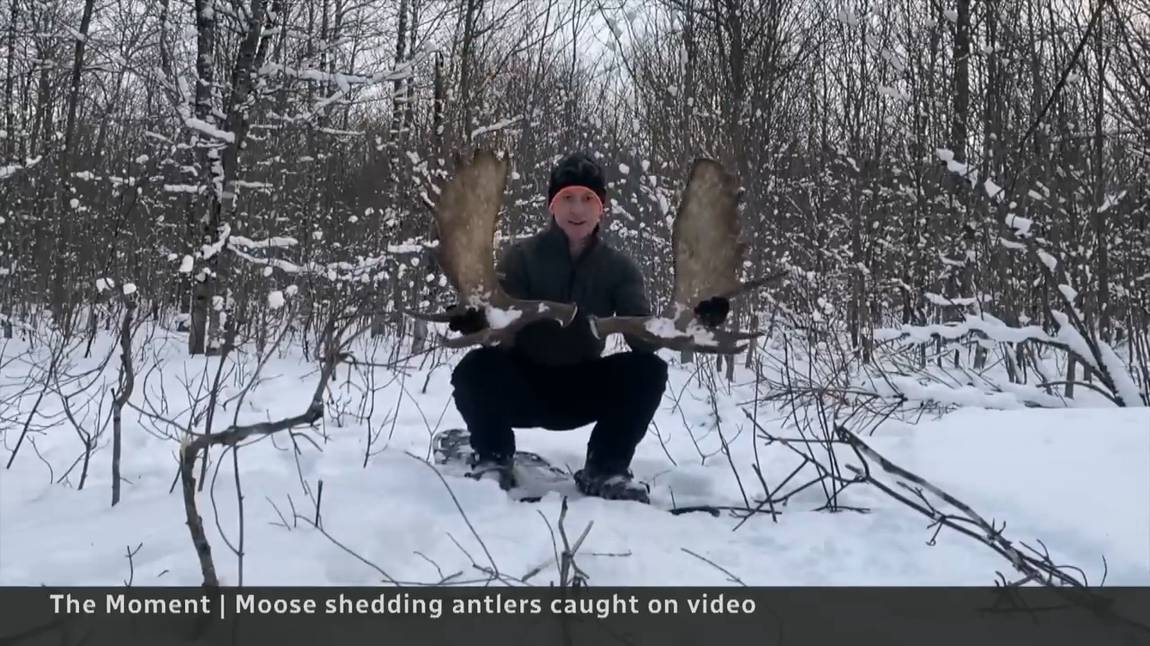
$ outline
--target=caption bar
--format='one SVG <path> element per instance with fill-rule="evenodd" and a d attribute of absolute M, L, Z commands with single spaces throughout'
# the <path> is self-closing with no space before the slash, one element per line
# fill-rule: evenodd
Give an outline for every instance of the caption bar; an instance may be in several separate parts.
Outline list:
<path fill-rule="evenodd" d="M 726 593 L 702 593 L 684 598 L 652 597 L 641 599 L 638 595 L 615 593 L 604 596 L 577 596 L 547 598 L 507 596 L 497 592 L 476 592 L 450 598 L 404 593 L 381 593 L 373 597 L 351 596 L 341 593 L 292 597 L 279 592 L 275 598 L 244 592 L 223 593 L 163 598 L 150 598 L 122 593 L 104 593 L 96 596 L 73 593 L 53 593 L 48 595 L 56 615 L 214 615 L 224 619 L 230 616 L 338 615 L 369 615 L 422 616 L 437 619 L 447 615 L 577 615 L 603 619 L 615 615 L 657 615 L 680 614 L 715 615 L 754 615 L 757 605 L 754 599 Z M 543 589 L 548 597 L 554 596 L 554 590 Z"/>

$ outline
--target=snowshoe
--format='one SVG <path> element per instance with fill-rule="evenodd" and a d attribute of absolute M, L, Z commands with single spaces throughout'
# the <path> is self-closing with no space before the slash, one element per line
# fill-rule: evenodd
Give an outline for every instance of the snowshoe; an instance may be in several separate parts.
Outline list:
<path fill-rule="evenodd" d="M 470 445 L 469 432 L 464 429 L 447 429 L 436 434 L 433 440 L 433 447 L 436 463 L 445 467 L 447 472 L 478 480 L 493 479 L 514 499 L 526 502 L 538 501 L 549 492 L 557 492 L 563 495 L 579 494 L 569 472 L 552 464 L 543 457 L 531 452 L 517 451 L 512 458 L 499 460 L 483 459 L 476 455 Z"/>

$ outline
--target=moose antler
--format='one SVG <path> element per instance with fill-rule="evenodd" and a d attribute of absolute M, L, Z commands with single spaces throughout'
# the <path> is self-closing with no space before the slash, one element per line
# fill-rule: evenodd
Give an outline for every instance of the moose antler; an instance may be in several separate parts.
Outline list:
<path fill-rule="evenodd" d="M 490 345 L 511 343 L 518 329 L 536 320 L 553 319 L 566 326 L 573 320 L 576 310 L 574 305 L 544 301 L 514 299 L 504 292 L 497 277 L 493 262 L 494 239 L 506 184 L 508 162 L 490 151 L 476 151 L 470 160 L 456 159 L 456 174 L 440 188 L 434 211 L 438 239 L 437 260 L 458 296 L 458 304 L 443 314 L 408 312 L 414 317 L 442 323 L 471 307 L 485 311 L 489 326 L 481 331 L 442 341 L 446 347 L 464 347 L 477 344 Z"/>
<path fill-rule="evenodd" d="M 737 213 L 741 192 L 738 178 L 725 170 L 717 161 L 699 158 L 694 163 L 674 222 L 672 236 L 674 283 L 669 302 L 661 312 L 653 316 L 590 317 L 592 328 L 600 338 L 618 332 L 659 347 L 708 353 L 737 353 L 746 348 L 738 342 L 761 336 L 761 332 L 734 332 L 705 326 L 695 318 L 694 307 L 702 301 L 714 297 L 730 298 L 783 275 L 779 274 L 744 284 L 737 279 L 746 245 L 739 241 L 740 231 Z"/>

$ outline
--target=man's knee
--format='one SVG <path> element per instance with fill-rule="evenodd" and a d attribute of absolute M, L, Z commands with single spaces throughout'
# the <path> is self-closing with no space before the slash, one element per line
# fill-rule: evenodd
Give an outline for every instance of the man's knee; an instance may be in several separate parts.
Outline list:
<path fill-rule="evenodd" d="M 633 352 L 631 360 L 635 365 L 635 369 L 657 381 L 666 381 L 668 373 L 668 363 L 656 354 L 651 352 Z"/>
<path fill-rule="evenodd" d="M 668 380 L 668 363 L 656 354 L 648 352 L 631 352 L 621 355 L 625 357 L 623 370 L 627 375 L 627 379 L 644 391 L 662 395 Z"/>
<path fill-rule="evenodd" d="M 471 350 L 458 362 L 452 373 L 451 382 L 455 388 L 466 387 L 484 383 L 492 377 L 494 372 L 498 371 L 506 360 L 505 353 L 496 348 L 481 346 Z"/>

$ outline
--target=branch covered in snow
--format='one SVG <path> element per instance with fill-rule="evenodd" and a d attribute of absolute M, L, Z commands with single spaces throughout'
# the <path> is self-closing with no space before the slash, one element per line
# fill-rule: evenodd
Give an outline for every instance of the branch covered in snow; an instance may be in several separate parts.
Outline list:
<path fill-rule="evenodd" d="M 229 143 L 234 143 L 235 139 L 234 133 L 226 131 L 195 117 L 188 117 L 184 119 L 185 125 L 189 128 L 197 131 L 211 138 L 217 139 Z"/>
<path fill-rule="evenodd" d="M 0 180 L 6 179 L 14 175 L 19 171 L 31 168 L 38 164 L 43 158 L 43 156 L 29 159 L 22 165 L 14 164 L 0 166 Z"/>
<path fill-rule="evenodd" d="M 841 424 L 835 424 L 836 435 L 851 446 L 861 464 L 845 466 L 862 480 L 873 485 L 884 493 L 929 518 L 936 531 L 930 542 L 932 545 L 944 526 L 985 544 L 1006 559 L 1024 577 L 1014 585 L 1034 582 L 1055 590 L 1068 601 L 1108 617 L 1126 621 L 1130 619 L 1114 615 L 1106 600 L 1096 596 L 1089 590 L 1084 574 L 1081 580 L 1070 571 L 1080 569 L 1054 563 L 1047 551 L 1040 553 L 1019 542 L 1033 554 L 1026 553 L 1004 535 L 1005 523 L 1000 526 L 987 520 L 970 506 L 918 475 L 896 465 L 869 446 L 857 435 Z M 894 478 L 893 485 L 883 481 L 871 468 L 869 460 L 875 462 L 881 471 Z M 957 512 L 945 511 L 946 507 L 953 508 Z"/>
<path fill-rule="evenodd" d="M 988 384 L 986 388 L 970 385 L 953 386 L 937 381 L 931 382 L 928 378 L 903 375 L 884 375 L 881 379 L 867 378 L 858 385 L 873 390 L 875 394 L 885 398 L 899 398 L 912 401 L 935 402 L 944 406 L 972 406 L 990 409 L 1005 410 L 1036 406 L 1040 407 L 1061 408 L 1066 405 L 1062 399 L 1044 392 L 1038 387 L 1019 384 Z"/>

